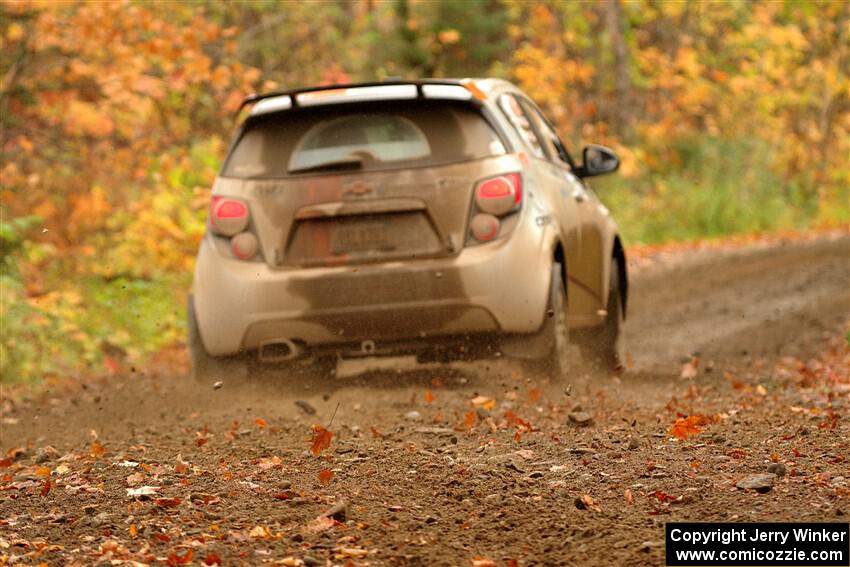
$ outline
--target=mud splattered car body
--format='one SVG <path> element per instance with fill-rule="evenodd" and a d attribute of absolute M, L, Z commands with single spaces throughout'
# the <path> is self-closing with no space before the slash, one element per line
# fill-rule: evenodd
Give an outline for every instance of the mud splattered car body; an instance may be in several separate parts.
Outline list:
<path fill-rule="evenodd" d="M 251 109 L 214 184 L 208 230 L 199 249 L 189 314 L 190 346 L 197 375 L 220 373 L 219 363 L 244 359 L 276 364 L 350 356 L 411 353 L 445 359 L 506 354 L 537 360 L 549 358 L 568 326 L 585 346 L 619 341 L 619 325 L 625 310 L 627 287 L 624 255 L 614 222 L 582 178 L 615 170 L 619 162 L 611 151 L 597 145 L 585 149 L 583 165 L 575 163 L 549 123 L 531 101 L 508 81 L 490 80 L 441 80 L 324 87 L 247 98 Z M 552 331 L 553 295 L 563 286 L 564 323 Z M 605 336 L 605 327 L 617 323 L 613 339 Z"/>

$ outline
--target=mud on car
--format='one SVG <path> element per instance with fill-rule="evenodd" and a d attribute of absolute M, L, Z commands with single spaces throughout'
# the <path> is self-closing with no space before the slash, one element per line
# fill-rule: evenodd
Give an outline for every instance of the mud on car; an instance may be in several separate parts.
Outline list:
<path fill-rule="evenodd" d="M 615 221 L 586 183 L 586 178 L 615 171 L 620 163 L 613 151 L 597 145 L 586 146 L 578 163 L 539 108 L 515 86 L 503 80 L 434 80 L 323 87 L 251 96 L 243 104 L 251 109 L 235 138 L 212 190 L 207 233 L 201 242 L 188 308 L 189 344 L 195 377 L 212 381 L 244 376 L 255 366 L 329 374 L 341 357 L 415 355 L 419 361 L 447 361 L 501 356 L 516 357 L 556 378 L 569 370 L 568 340 L 577 343 L 589 358 L 608 369 L 619 367 L 623 353 L 621 326 L 625 316 L 628 290 L 625 256 Z"/>

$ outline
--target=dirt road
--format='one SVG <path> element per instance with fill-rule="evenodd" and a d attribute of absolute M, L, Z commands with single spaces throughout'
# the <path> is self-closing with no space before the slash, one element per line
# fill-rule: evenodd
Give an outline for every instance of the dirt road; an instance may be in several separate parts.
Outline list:
<path fill-rule="evenodd" d="M 845 332 L 850 310 L 850 240 L 846 236 L 752 248 L 681 253 L 646 259 L 633 273 L 631 312 L 626 326 L 631 365 L 622 377 L 595 376 L 578 366 L 571 382 L 558 384 L 526 376 L 506 362 L 339 378 L 305 388 L 264 384 L 247 388 L 199 389 L 187 378 L 148 371 L 79 385 L 60 385 L 28 399 L 4 399 L 0 444 L 12 457 L 0 471 L 0 562 L 93 564 L 113 560 L 147 563 L 330 565 L 663 565 L 663 524 L 668 521 L 845 520 L 850 516 L 850 388 L 846 372 L 831 366 L 847 346 L 824 338 Z M 769 469 L 779 474 L 768 492 L 738 489 L 737 481 Z M 326 425 L 334 436 L 317 457 L 310 453 L 314 424 Z M 670 433 L 677 419 L 701 429 L 679 440 Z M 809 361 L 815 354 L 832 349 L 831 358 Z"/>

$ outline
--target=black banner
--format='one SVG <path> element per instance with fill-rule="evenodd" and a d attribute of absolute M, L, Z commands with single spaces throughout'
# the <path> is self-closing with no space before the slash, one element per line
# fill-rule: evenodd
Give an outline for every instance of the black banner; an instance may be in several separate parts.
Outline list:
<path fill-rule="evenodd" d="M 699 567 L 706 566 L 763 567 L 786 566 L 817 567 L 850 566 L 850 524 L 846 523 L 669 523 L 665 525 L 666 555 L 666 564 L 671 567 Z"/>

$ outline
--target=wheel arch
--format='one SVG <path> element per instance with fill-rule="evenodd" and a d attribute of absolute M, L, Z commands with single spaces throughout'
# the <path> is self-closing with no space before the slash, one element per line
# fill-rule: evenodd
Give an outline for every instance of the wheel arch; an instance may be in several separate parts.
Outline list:
<path fill-rule="evenodd" d="M 612 256 L 612 260 L 617 262 L 619 278 L 619 286 L 624 320 L 627 313 L 628 296 L 629 282 L 627 270 L 627 265 L 625 252 L 620 239 L 619 235 L 615 235 L 613 245 Z"/>

